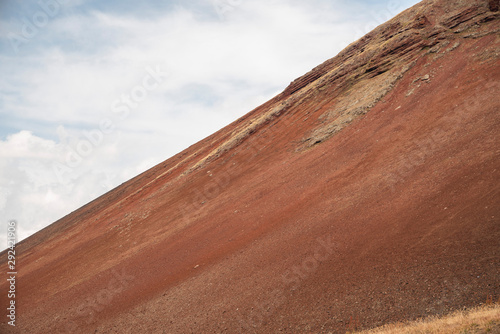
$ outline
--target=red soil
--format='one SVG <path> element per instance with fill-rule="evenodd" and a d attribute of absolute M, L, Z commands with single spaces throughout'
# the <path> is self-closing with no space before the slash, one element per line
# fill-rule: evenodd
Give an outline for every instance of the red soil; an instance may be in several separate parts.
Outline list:
<path fill-rule="evenodd" d="M 42 230 L 18 245 L 17 326 L 13 329 L 2 315 L 0 333 L 17 333 L 344 333 L 347 329 L 376 327 L 388 322 L 438 314 L 484 302 L 488 294 L 500 298 L 500 175 L 499 108 L 500 49 L 498 12 L 491 12 L 491 1 L 434 1 L 423 2 L 383 25 L 292 84 L 284 92 L 232 124 Z M 0 305 L 7 304 L 7 293 L 0 294 Z M 8 289 L 4 280 L 0 291 Z"/>

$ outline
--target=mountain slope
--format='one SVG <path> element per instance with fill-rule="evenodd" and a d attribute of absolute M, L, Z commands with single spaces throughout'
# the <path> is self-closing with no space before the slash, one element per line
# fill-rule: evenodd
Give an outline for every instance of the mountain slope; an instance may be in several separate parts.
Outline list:
<path fill-rule="evenodd" d="M 500 47 L 498 1 L 462 1 L 426 0 L 372 31 L 337 55 L 291 83 L 284 92 L 223 129 L 42 230 L 18 245 L 18 332 L 179 333 L 297 332 L 342 333 L 354 319 L 364 329 L 389 322 L 445 313 L 484 301 L 487 295 L 500 296 L 500 180 L 499 109 Z M 2 318 L 0 332 L 15 332 Z M 7 295 L 1 294 L 0 303 L 6 305 Z M 1 281 L 1 292 L 8 286 Z"/>

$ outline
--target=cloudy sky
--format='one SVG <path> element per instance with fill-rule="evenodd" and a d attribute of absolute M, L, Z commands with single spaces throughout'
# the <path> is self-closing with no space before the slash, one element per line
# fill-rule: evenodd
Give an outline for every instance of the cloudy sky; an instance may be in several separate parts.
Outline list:
<path fill-rule="evenodd" d="M 162 1 L 102 0 L 1 0 L 0 8 L 0 249 L 6 249 L 7 222 L 12 218 L 18 221 L 18 241 L 23 239 L 125 181 L 173 155 L 231 122 L 280 92 L 294 79 L 335 55 L 346 46 L 388 19 L 418 2 L 414 0 L 348 1 L 324 0 L 168 0 Z"/>

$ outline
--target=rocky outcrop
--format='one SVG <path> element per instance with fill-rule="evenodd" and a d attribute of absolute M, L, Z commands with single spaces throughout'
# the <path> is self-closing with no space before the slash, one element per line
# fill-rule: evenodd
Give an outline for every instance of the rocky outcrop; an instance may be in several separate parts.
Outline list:
<path fill-rule="evenodd" d="M 304 89 L 301 94 L 309 94 L 326 83 L 342 87 L 349 87 L 351 91 L 360 92 L 354 96 L 345 92 L 337 95 L 337 108 L 320 117 L 320 125 L 303 139 L 305 148 L 323 142 L 360 116 L 365 114 L 393 88 L 395 84 L 417 59 L 442 42 L 481 35 L 478 31 L 485 22 L 498 19 L 498 15 L 492 12 L 496 8 L 494 2 L 481 1 L 456 3 L 443 1 L 428 1 L 420 4 L 406 11 L 353 44 L 334 58 L 319 66 L 290 84 L 282 95 L 286 97 Z M 428 5 L 441 9 L 438 11 L 423 13 Z M 484 34 L 494 34 L 498 32 L 498 28 L 489 30 Z M 376 78 L 384 74 L 384 78 Z"/>

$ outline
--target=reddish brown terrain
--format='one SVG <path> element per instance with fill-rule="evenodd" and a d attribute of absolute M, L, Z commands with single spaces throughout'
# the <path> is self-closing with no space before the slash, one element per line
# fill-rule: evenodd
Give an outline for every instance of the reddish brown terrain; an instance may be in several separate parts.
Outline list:
<path fill-rule="evenodd" d="M 345 333 L 348 329 L 374 327 L 390 322 L 446 313 L 485 302 L 488 295 L 500 298 L 500 26 L 498 1 L 425 0 L 353 43 L 338 55 L 296 80 L 282 93 L 221 130 L 40 231 L 18 245 L 17 309 L 16 328 L 7 325 L 5 314 L 1 317 L 0 333 Z M 0 305 L 7 305 L 7 293 L 1 292 Z M 0 281 L 0 291 L 7 291 L 6 280 Z M 1 254 L 2 268 L 6 268 L 6 252 Z"/>

